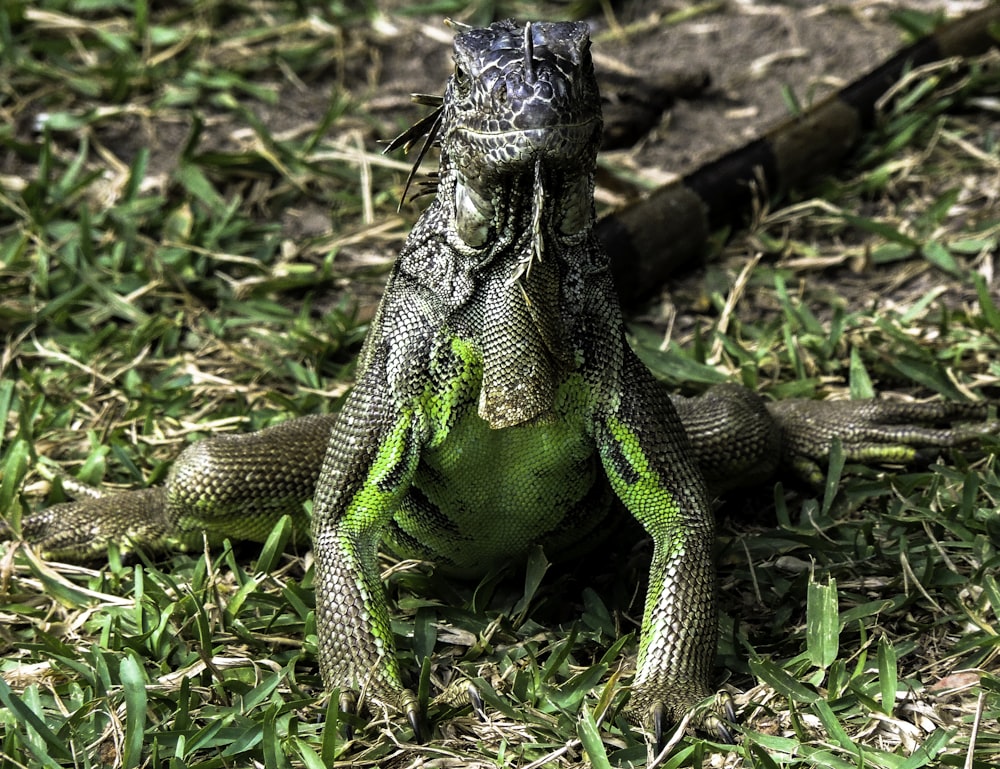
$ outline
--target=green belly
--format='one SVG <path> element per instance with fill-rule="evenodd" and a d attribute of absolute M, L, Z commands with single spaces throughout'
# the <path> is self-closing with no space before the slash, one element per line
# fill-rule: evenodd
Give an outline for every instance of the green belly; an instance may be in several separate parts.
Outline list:
<path fill-rule="evenodd" d="M 578 383 L 564 382 L 556 399 L 557 413 L 533 423 L 494 430 L 478 415 L 472 398 L 441 440 L 424 450 L 414 479 L 389 530 L 387 545 L 398 555 L 433 560 L 452 572 L 468 575 L 482 574 L 525 556 L 534 545 L 543 542 L 550 557 L 583 544 L 606 515 L 611 499 L 579 399 L 570 392 Z"/>

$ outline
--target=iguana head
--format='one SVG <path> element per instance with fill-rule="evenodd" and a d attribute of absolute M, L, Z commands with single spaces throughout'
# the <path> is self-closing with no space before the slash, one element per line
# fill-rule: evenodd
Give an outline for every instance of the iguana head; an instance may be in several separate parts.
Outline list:
<path fill-rule="evenodd" d="M 508 19 L 480 29 L 471 29 L 456 36 L 454 47 L 455 70 L 446 88 L 443 142 L 452 160 L 470 174 L 515 172 L 541 158 L 548 164 L 570 166 L 591 163 L 600 134 L 600 102 L 591 59 L 588 27 L 582 23 L 527 23 L 521 26 Z"/>
<path fill-rule="evenodd" d="M 574 234 L 591 224 L 591 179 L 601 132 L 600 99 L 591 59 L 588 26 L 578 22 L 518 24 L 508 20 L 480 29 L 470 29 L 457 35 L 454 46 L 455 70 L 447 85 L 440 130 L 443 169 L 456 176 L 456 220 L 458 233 L 467 245 L 475 247 L 486 244 L 497 213 L 519 188 L 524 199 L 541 198 L 544 184 L 546 211 L 561 234 Z M 537 223 L 543 213 L 540 208 L 533 213 Z"/>
<path fill-rule="evenodd" d="M 583 304 L 583 275 L 606 269 L 606 257 L 594 239 L 593 175 L 602 130 L 599 94 L 592 63 L 587 25 L 575 23 L 516 23 L 504 20 L 484 29 L 462 28 L 454 43 L 455 71 L 441 100 L 421 96 L 420 101 L 439 108 L 390 143 L 389 148 L 408 147 L 422 135 L 428 137 L 419 157 L 434 142 L 442 151 L 435 199 L 415 228 L 417 246 L 404 250 L 397 268 L 423 287 L 453 314 L 454 328 L 478 350 L 483 369 L 477 414 L 496 430 L 531 423 L 553 417 L 558 385 L 584 358 L 574 331 Z"/>

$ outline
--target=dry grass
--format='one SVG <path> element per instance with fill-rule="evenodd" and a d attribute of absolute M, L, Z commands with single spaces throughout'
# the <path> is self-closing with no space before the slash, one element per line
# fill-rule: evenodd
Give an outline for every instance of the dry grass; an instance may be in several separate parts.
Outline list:
<path fill-rule="evenodd" d="M 367 149 L 386 130 L 367 77 L 389 16 L 260 1 L 241 8 L 210 2 L 178 7 L 17 3 L 0 8 L 0 386 L 0 512 L 9 519 L 64 498 L 60 474 L 94 486 L 155 484 L 182 445 L 212 432 L 258 428 L 293 415 L 335 409 L 351 380 L 352 366 L 379 283 L 407 224 L 394 210 L 406 166 Z M 90 569 L 42 561 L 23 548 L 9 546 L 0 560 L 0 766 L 623 766 L 646 761 L 646 745 L 618 714 L 632 659 L 644 553 L 625 553 L 596 575 L 529 564 L 525 588 L 494 577 L 477 586 L 457 586 L 423 568 L 391 568 L 387 577 L 400 608 L 396 629 L 407 670 L 425 669 L 431 694 L 455 666 L 481 682 L 488 720 L 434 704 L 435 737 L 418 746 L 400 724 L 343 717 L 318 685 L 310 557 L 281 553 L 279 536 L 262 548 L 184 555 Z M 742 709 L 744 737 L 735 750 L 685 736 L 657 766 L 988 767 L 1000 762 L 997 639 L 1000 485 L 993 456 L 973 452 L 910 473 L 853 469 L 834 496 L 780 487 L 728 501 L 720 528 L 720 570 L 724 613 L 719 659 Z M 959 84 L 949 83 L 891 113 L 884 132 L 861 152 L 854 171 L 815 190 L 815 197 L 761 215 L 750 237 L 735 241 L 707 272 L 676 285 L 680 313 L 667 344 L 657 319 L 632 326 L 642 355 L 671 385 L 694 389 L 723 378 L 741 380 L 778 397 L 895 391 L 908 396 L 996 397 L 999 367 L 997 62 L 988 57 L 964 81 L 964 109 L 942 113 Z M 764 253 L 737 296 L 729 291 L 748 254 Z M 337 721 L 353 721 L 357 738 L 343 740 Z"/>

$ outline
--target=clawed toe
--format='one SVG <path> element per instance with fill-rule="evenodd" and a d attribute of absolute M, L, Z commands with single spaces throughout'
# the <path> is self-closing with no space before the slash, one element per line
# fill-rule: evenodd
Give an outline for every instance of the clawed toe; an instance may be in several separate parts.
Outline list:
<path fill-rule="evenodd" d="M 699 732 L 720 743 L 729 744 L 736 744 L 736 734 L 732 727 L 738 720 L 733 699 L 729 692 L 719 691 L 711 708 L 705 715 L 694 714 L 693 722 Z M 651 733 L 652 743 L 657 753 L 663 750 L 667 742 L 668 730 L 674 725 L 675 719 L 663 702 L 658 702 L 649 707 L 646 724 Z"/>
<path fill-rule="evenodd" d="M 719 742 L 727 744 L 736 744 L 736 736 L 731 726 L 737 722 L 737 716 L 733 700 L 729 692 L 720 692 L 716 699 L 716 708 L 723 711 L 722 716 L 717 712 L 711 712 L 706 715 L 702 722 L 702 730 Z"/>
<path fill-rule="evenodd" d="M 474 685 L 470 683 L 467 687 L 468 698 L 474 713 L 475 713 L 481 722 L 487 722 L 487 717 L 485 711 L 484 703 L 481 694 Z"/>
<path fill-rule="evenodd" d="M 339 693 L 338 702 L 338 706 L 341 713 L 349 715 L 355 715 L 357 708 L 357 699 L 353 692 L 347 691 Z M 354 726 L 347 720 L 343 720 L 343 731 L 344 737 L 348 740 L 354 739 Z"/>
<path fill-rule="evenodd" d="M 408 689 L 403 689 L 399 695 L 399 708 L 406 716 L 406 718 L 413 732 L 415 742 L 422 743 L 426 737 L 427 731 L 424 725 L 423 713 L 419 705 L 419 701 L 414 692 Z"/>

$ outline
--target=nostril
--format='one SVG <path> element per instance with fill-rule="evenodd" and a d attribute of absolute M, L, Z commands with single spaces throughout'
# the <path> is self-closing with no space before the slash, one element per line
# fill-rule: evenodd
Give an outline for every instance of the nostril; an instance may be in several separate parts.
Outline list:
<path fill-rule="evenodd" d="M 536 89 L 522 79 L 512 79 L 508 83 L 507 91 L 510 97 L 514 101 L 524 101 L 530 99 L 534 96 Z"/>

